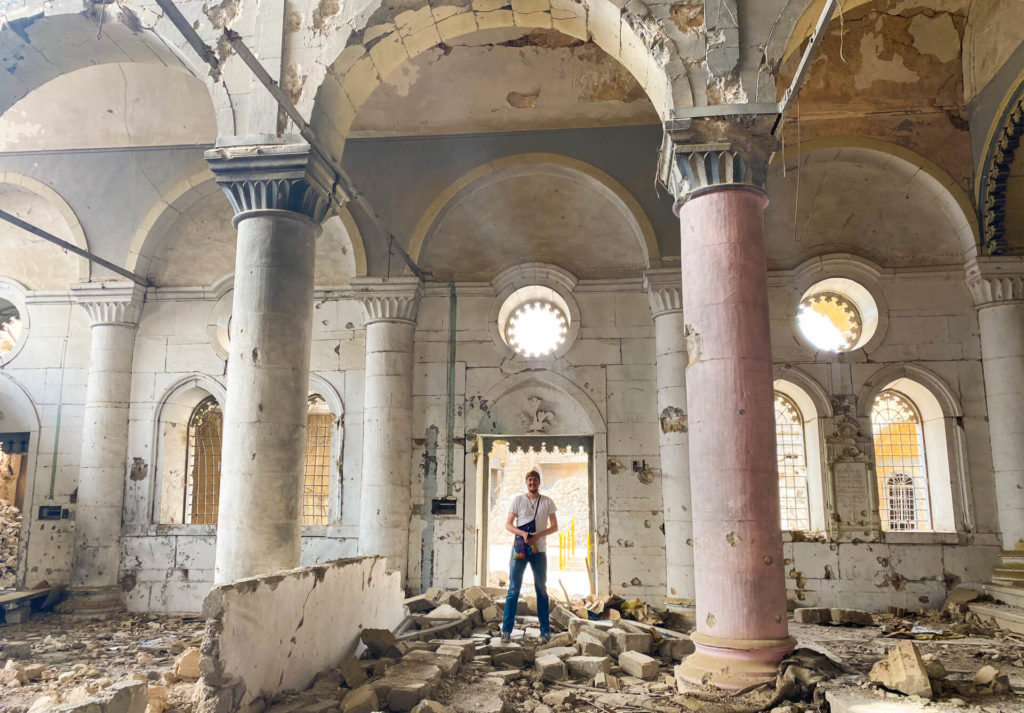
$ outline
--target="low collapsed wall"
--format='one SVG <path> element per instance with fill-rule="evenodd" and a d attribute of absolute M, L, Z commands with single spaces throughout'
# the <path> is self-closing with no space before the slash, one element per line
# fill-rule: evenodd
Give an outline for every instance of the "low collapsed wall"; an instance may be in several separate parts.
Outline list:
<path fill-rule="evenodd" d="M 198 713 L 227 713 L 248 708 L 254 701 L 262 709 L 263 701 L 280 690 L 308 688 L 317 673 L 337 665 L 346 657 L 355 654 L 362 628 L 395 629 L 402 619 L 404 594 L 399 571 L 386 571 L 383 557 L 366 557 L 339 560 L 214 586 L 202 606 L 207 625 L 200 657 L 201 688 Z"/>

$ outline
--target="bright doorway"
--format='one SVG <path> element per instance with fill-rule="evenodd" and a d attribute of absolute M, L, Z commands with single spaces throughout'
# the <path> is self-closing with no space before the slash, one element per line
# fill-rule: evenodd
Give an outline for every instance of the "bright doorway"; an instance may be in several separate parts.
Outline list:
<path fill-rule="evenodd" d="M 593 558 L 592 437 L 502 436 L 484 436 L 484 532 L 482 558 L 486 585 L 504 588 L 508 583 L 512 536 L 505 528 L 509 506 L 514 497 L 525 492 L 525 473 L 536 467 L 542 474 L 541 493 L 555 500 L 559 532 L 547 537 L 548 589 L 563 599 L 563 589 L 573 598 L 593 592 Z M 523 596 L 532 596 L 534 584 L 531 570 L 527 567 L 523 584 Z"/>

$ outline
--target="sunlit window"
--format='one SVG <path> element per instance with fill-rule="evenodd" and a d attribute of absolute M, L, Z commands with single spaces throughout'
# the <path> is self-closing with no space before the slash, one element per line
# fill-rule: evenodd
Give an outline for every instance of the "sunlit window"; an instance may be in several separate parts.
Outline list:
<path fill-rule="evenodd" d="M 853 349 L 860 339 L 862 327 L 861 315 L 852 301 L 837 293 L 831 292 L 818 292 L 810 295 L 801 301 L 798 316 L 798 325 L 805 338 L 819 350 L 834 352 L 844 352 Z"/>
<path fill-rule="evenodd" d="M 3 357 L 13 351 L 21 335 L 22 329 L 21 316 L 16 306 L 7 300 L 0 298 L 0 357 Z"/>
<path fill-rule="evenodd" d="M 881 526 L 884 531 L 931 531 L 931 517 L 922 428 L 918 409 L 908 397 L 893 390 L 885 390 L 876 397 L 872 411 L 872 421 Z"/>
<path fill-rule="evenodd" d="M 531 357 L 545 356 L 554 352 L 565 340 L 568 327 L 568 322 L 564 313 L 550 302 L 538 301 L 531 301 L 520 306 L 514 310 L 508 320 L 506 328 L 506 337 L 509 344 L 520 355 Z"/>
<path fill-rule="evenodd" d="M 324 525 L 328 524 L 332 425 L 333 419 L 330 409 L 324 399 L 319 394 L 313 394 L 308 399 L 302 509 L 302 523 L 310 525 Z"/>
<path fill-rule="evenodd" d="M 191 524 L 216 524 L 218 519 L 222 448 L 223 416 L 218 402 L 211 396 L 200 402 L 195 408 L 189 421 L 188 429 L 187 473 L 185 499 L 185 522 Z"/>
<path fill-rule="evenodd" d="M 775 392 L 775 417 L 777 448 L 777 467 L 779 482 L 781 523 L 782 530 L 810 530 L 808 499 L 808 488 L 806 454 L 803 418 L 795 403 L 783 394 Z"/>

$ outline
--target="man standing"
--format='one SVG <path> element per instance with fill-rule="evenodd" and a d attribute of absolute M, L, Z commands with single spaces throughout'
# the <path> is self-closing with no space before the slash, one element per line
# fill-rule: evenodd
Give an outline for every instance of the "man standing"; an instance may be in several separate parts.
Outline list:
<path fill-rule="evenodd" d="M 511 639 L 522 581 L 526 566 L 529 563 L 534 576 L 541 638 L 546 642 L 550 637 L 549 602 L 546 587 L 546 536 L 558 531 L 555 504 L 552 499 L 539 493 L 541 474 L 534 468 L 526 474 L 526 493 L 515 497 L 510 506 L 505 529 L 516 537 L 510 567 L 510 584 L 505 601 L 501 640 L 508 643 Z"/>

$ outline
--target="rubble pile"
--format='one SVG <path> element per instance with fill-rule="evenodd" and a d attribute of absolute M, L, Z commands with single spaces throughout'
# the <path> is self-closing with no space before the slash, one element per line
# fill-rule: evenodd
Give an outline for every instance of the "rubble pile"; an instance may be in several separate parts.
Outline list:
<path fill-rule="evenodd" d="M 41 713 L 59 707 L 63 710 L 81 708 L 92 713 L 157 713 L 192 710 L 191 699 L 199 669 L 181 669 L 180 660 L 198 662 L 198 646 L 202 639 L 203 623 L 202 618 L 122 614 L 107 620 L 91 620 L 52 614 L 25 623 L 0 627 L 0 713 Z M 139 711 L 140 690 L 144 703 Z"/>
<path fill-rule="evenodd" d="M 0 500 L 0 589 L 14 588 L 17 570 L 18 542 L 20 537 L 22 516 L 20 510 L 4 500 Z"/>

